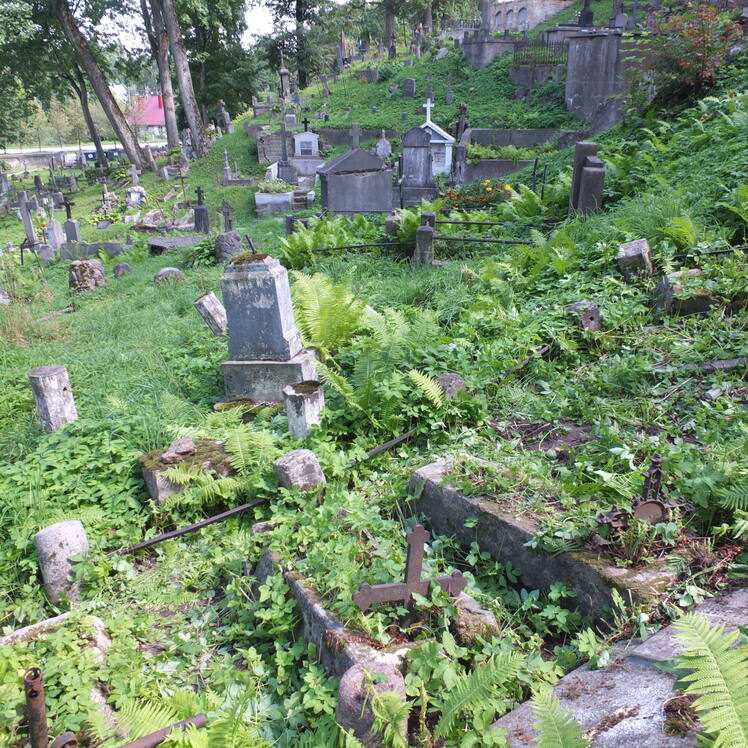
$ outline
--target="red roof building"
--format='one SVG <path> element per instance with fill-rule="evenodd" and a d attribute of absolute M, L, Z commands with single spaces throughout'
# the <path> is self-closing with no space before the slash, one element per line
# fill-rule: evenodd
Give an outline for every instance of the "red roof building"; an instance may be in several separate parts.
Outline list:
<path fill-rule="evenodd" d="M 138 134 L 149 134 L 162 137 L 165 133 L 165 118 L 163 100 L 162 95 L 136 96 L 125 114 L 129 124 L 138 130 Z"/>

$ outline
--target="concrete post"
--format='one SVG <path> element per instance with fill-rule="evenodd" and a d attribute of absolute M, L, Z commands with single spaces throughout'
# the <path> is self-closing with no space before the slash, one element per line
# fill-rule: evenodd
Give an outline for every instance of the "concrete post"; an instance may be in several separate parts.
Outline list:
<path fill-rule="evenodd" d="M 69 557 L 89 551 L 88 540 L 82 523 L 76 519 L 51 525 L 36 534 L 34 541 L 42 578 L 48 595 L 53 602 L 58 602 L 64 597 L 71 601 L 77 601 L 79 594 L 79 585 L 69 578 L 72 567 Z"/>
<path fill-rule="evenodd" d="M 227 324 L 226 310 L 218 298 L 212 291 L 195 300 L 194 305 L 206 323 L 217 337 L 226 334 Z"/>
<path fill-rule="evenodd" d="M 418 264 L 432 265 L 434 257 L 433 246 L 434 228 L 430 226 L 425 226 L 421 225 L 416 232 L 416 246 L 411 261 L 413 266 Z"/>
<path fill-rule="evenodd" d="M 283 390 L 283 394 L 290 435 L 297 438 L 306 438 L 309 434 L 312 427 L 321 423 L 321 412 L 324 408 L 324 392 L 320 383 L 315 381 L 307 381 L 285 386 Z"/>
<path fill-rule="evenodd" d="M 435 225 L 436 217 L 435 213 L 431 211 L 423 211 L 421 214 L 421 226 L 429 226 L 435 229 Z"/>
<path fill-rule="evenodd" d="M 63 426 L 76 420 L 78 416 L 67 371 L 62 365 L 49 365 L 32 370 L 27 373 L 36 402 L 37 411 L 40 418 L 43 430 L 48 433 L 58 430 Z"/>

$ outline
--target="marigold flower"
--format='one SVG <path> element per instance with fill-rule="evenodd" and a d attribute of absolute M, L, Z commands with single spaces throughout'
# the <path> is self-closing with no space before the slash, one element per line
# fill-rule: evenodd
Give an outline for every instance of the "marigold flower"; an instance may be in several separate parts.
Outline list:
<path fill-rule="evenodd" d="M 512 185 L 506 184 L 504 188 L 505 190 L 510 191 L 512 189 L 511 186 Z"/>
<path fill-rule="evenodd" d="M 491 187 L 486 187 L 486 192 L 491 192 L 493 188 Z"/>

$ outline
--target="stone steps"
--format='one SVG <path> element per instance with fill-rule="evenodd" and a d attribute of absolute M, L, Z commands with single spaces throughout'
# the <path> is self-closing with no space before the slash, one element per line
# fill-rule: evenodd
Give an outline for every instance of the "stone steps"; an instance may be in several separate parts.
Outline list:
<path fill-rule="evenodd" d="M 594 748 L 683 748 L 697 745 L 695 734 L 667 735 L 667 716 L 664 706 L 677 695 L 673 690 L 674 678 L 656 667 L 656 663 L 673 658 L 679 651 L 673 626 L 667 626 L 643 643 L 632 642 L 615 650 L 609 666 L 593 671 L 585 664 L 558 680 L 553 689 L 562 706 L 580 723 L 585 731 L 598 728 L 590 744 Z M 694 612 L 705 614 L 713 624 L 724 625 L 728 631 L 748 623 L 748 588 L 741 588 L 698 606 Z M 536 719 L 529 700 L 496 721 L 493 726 L 506 731 L 510 748 L 518 748 L 536 744 L 537 734 L 531 726 Z"/>

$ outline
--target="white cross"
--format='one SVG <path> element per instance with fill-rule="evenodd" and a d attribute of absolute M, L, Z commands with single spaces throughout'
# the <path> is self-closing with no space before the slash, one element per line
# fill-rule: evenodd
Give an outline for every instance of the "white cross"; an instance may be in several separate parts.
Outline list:
<path fill-rule="evenodd" d="M 433 107 L 433 103 L 431 99 L 427 99 L 423 107 L 426 111 L 427 123 L 431 123 L 431 111 Z"/>

